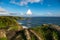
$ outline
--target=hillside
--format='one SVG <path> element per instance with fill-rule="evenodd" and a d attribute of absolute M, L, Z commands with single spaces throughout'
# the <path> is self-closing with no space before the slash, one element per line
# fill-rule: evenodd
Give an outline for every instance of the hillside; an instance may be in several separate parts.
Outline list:
<path fill-rule="evenodd" d="M 60 26 L 51 24 L 44 24 L 36 27 L 32 27 L 27 29 L 23 29 L 21 24 L 20 26 L 17 21 L 18 20 L 22 20 L 24 18 L 19 17 L 5 16 L 0 16 L 0 40 L 59 40 L 60 38 Z"/>
<path fill-rule="evenodd" d="M 20 17 L 16 17 L 8 16 L 0 16 L 0 40 L 1 40 L 1 36 L 2 38 L 2 40 L 4 40 L 6 36 L 7 39 L 6 34 L 8 34 L 8 32 L 13 31 L 17 31 L 22 30 L 22 26 L 18 24 L 16 20 L 21 19 Z M 5 35 L 5 36 L 4 37 L 4 35 Z"/>

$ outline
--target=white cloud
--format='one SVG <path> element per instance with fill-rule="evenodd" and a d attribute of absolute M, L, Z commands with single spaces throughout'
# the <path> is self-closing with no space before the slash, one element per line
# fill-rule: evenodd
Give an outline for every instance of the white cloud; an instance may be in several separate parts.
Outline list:
<path fill-rule="evenodd" d="M 6 10 L 1 7 L 0 8 L 0 12 L 5 12 Z"/>
<path fill-rule="evenodd" d="M 18 2 L 15 1 L 17 0 L 11 0 L 10 3 L 16 4 L 21 6 L 28 5 L 28 3 L 38 3 L 43 1 L 41 0 L 21 0 Z"/>
<path fill-rule="evenodd" d="M 4 9 L 5 8 L 0 7 L 0 15 L 9 15 L 9 12 Z"/>
<path fill-rule="evenodd" d="M 32 13 L 30 9 L 29 8 L 26 14 L 28 15 L 32 15 Z"/>
<path fill-rule="evenodd" d="M 48 12 L 43 12 L 39 15 L 42 16 L 57 16 L 55 17 L 60 16 L 60 14 L 58 13 L 57 13 L 50 11 L 46 11 Z"/>
<path fill-rule="evenodd" d="M 25 14 L 21 12 L 20 15 L 23 16 Z"/>
<path fill-rule="evenodd" d="M 29 2 L 22 1 L 19 3 L 21 7 L 22 6 L 29 4 L 27 3 Z"/>
<path fill-rule="evenodd" d="M 48 12 L 47 11 L 46 16 L 56 16 L 56 14 L 52 12 Z M 58 15 L 57 14 L 57 16 L 58 16 Z"/>
<path fill-rule="evenodd" d="M 39 15 L 42 16 L 54 16 L 52 12 L 48 11 L 49 12 L 43 12 Z"/>
<path fill-rule="evenodd" d="M 49 16 L 50 16 L 54 15 L 50 12 L 47 12 L 48 17 Z"/>
<path fill-rule="evenodd" d="M 37 3 L 41 1 L 42 0 L 28 0 L 29 2 L 34 3 L 34 2 Z"/>

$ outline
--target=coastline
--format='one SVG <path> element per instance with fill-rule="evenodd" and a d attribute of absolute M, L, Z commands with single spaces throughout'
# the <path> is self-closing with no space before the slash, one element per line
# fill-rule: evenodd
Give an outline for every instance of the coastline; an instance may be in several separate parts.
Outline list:
<path fill-rule="evenodd" d="M 51 24 L 43 24 L 35 27 L 31 26 L 33 27 L 28 27 L 20 24 L 16 21 L 19 19 L 20 21 L 21 19 L 17 17 L 13 17 L 9 16 L 11 17 L 0 17 L 0 22 L 1 20 L 0 27 L 0 32 L 1 30 L 0 35 L 0 40 L 24 40 L 22 39 L 27 40 L 34 40 L 32 39 L 37 40 L 53 40 L 51 39 L 57 40 L 55 39 L 59 40 L 60 38 L 60 26 L 59 25 Z M 4 26 L 4 27 L 3 28 L 3 26 Z M 1 36 L 1 34 L 2 34 L 2 35 Z"/>

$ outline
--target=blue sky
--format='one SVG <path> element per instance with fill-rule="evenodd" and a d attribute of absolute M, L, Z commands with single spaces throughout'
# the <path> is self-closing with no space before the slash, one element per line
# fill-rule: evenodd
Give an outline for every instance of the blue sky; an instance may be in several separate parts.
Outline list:
<path fill-rule="evenodd" d="M 21 16 L 25 16 L 27 11 L 28 11 L 29 8 L 32 12 L 32 15 L 30 16 L 60 16 L 60 0 L 0 0 L 0 12 L 3 11 L 9 12 L 6 14 L 7 16 L 8 13 L 13 13 L 13 14 L 14 15 Z M 11 14 L 9 15 L 13 15 Z"/>

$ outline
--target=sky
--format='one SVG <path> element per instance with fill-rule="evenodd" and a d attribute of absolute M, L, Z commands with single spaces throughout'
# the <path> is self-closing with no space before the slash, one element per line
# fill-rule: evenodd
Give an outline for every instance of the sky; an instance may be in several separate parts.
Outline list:
<path fill-rule="evenodd" d="M 0 0 L 0 15 L 10 15 L 23 16 L 27 16 L 27 14 L 26 14 L 29 9 L 32 13 L 31 17 L 32 16 L 54 16 L 58 17 L 59 16 L 60 18 L 60 0 Z"/>

